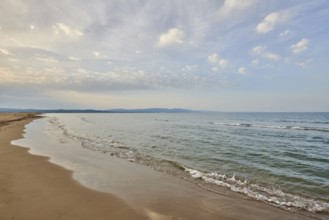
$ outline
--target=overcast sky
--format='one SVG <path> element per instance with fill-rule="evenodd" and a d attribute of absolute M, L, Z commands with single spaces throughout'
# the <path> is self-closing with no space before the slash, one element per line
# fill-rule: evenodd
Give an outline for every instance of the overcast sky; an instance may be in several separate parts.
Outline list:
<path fill-rule="evenodd" d="M 93 108 L 100 109 L 117 108 L 174 107 L 228 111 L 329 111 L 329 0 L 164 0 L 62 0 L 58 1 L 26 0 L 0 0 L 0 108 L 10 107 L 21 108 Z"/>

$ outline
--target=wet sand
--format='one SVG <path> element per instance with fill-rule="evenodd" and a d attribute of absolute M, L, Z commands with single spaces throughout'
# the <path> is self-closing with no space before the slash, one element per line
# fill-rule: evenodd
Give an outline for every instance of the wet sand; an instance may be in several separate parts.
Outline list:
<path fill-rule="evenodd" d="M 313 218 L 283 210 L 254 200 L 243 199 L 235 194 L 223 191 L 224 195 L 212 193 L 182 179 L 163 173 L 156 172 L 148 167 L 136 164 L 120 159 L 109 157 L 104 165 L 107 170 L 102 170 L 101 175 L 107 175 L 103 188 L 94 187 L 92 182 L 81 182 L 86 186 L 106 193 L 90 190 L 82 186 L 72 178 L 72 173 L 58 166 L 48 162 L 48 158 L 27 154 L 28 149 L 10 145 L 10 140 L 21 139 L 24 125 L 33 119 L 29 118 L 19 121 L 15 121 L 0 127 L 0 219 L 127 219 L 173 220 L 180 219 L 192 220 L 205 219 L 223 220 L 240 219 L 260 220 L 265 219 L 279 219 L 304 220 Z M 5 119 L 0 113 L 0 121 Z M 80 174 L 76 173 L 73 177 Z"/>
<path fill-rule="evenodd" d="M 127 219 L 148 219 L 138 213 L 118 198 L 109 194 L 102 193 L 91 190 L 84 187 L 71 178 L 72 173 L 60 167 L 48 162 L 48 158 L 39 156 L 31 155 L 27 153 L 28 149 L 10 145 L 10 141 L 21 138 L 25 124 L 33 120 L 33 115 L 23 114 L 0 114 L 0 219 L 6 220 L 13 219 L 31 220 L 58 219 L 64 220 L 85 219 L 117 219 L 122 220 Z"/>

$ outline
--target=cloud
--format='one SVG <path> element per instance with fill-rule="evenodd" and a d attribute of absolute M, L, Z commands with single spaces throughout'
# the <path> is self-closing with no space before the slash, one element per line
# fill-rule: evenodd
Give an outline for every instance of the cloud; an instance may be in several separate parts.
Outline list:
<path fill-rule="evenodd" d="M 92 54 L 94 57 L 94 58 L 99 59 L 106 59 L 109 57 L 103 53 L 99 51 L 93 51 Z"/>
<path fill-rule="evenodd" d="M 56 63 L 59 61 L 51 57 L 38 57 L 40 58 L 35 58 L 36 60 L 48 63 Z"/>
<path fill-rule="evenodd" d="M 99 58 L 101 55 L 101 53 L 97 51 L 94 51 L 93 54 L 96 58 Z"/>
<path fill-rule="evenodd" d="M 244 10 L 255 3 L 255 0 L 242 0 L 244 1 L 238 0 L 225 0 L 223 5 L 220 10 L 220 14 L 224 16 L 231 15 L 229 14 L 235 13 L 239 11 Z"/>
<path fill-rule="evenodd" d="M 268 51 L 266 47 L 264 46 L 257 46 L 252 49 L 252 54 L 258 56 L 265 58 L 269 60 L 276 61 L 278 61 L 282 58 L 279 55 Z"/>
<path fill-rule="evenodd" d="M 259 33 L 266 33 L 272 31 L 276 25 L 282 23 L 288 19 L 288 13 L 283 11 L 278 11 L 280 12 L 273 12 L 267 15 L 262 22 L 261 22 L 257 25 L 256 30 Z"/>
<path fill-rule="evenodd" d="M 60 62 L 53 62 L 50 66 L 34 65 L 30 67 L 24 67 L 19 69 L 13 68 L 0 68 L 0 87 L 7 85 L 12 87 L 12 88 L 23 85 L 26 89 L 31 88 L 47 88 L 47 90 L 65 90 L 91 92 L 108 91 L 121 91 L 144 90 L 163 88 L 170 88 L 193 87 L 197 84 L 202 84 L 208 79 L 196 80 L 193 76 L 197 76 L 193 73 L 197 70 L 197 66 L 191 65 L 185 65 L 184 72 L 181 70 L 176 72 L 164 70 L 163 72 L 142 69 L 133 67 L 114 67 L 109 70 L 99 71 L 92 70 L 91 66 L 81 67 L 77 65 L 76 68 L 63 68 L 60 64 Z M 47 62 L 49 61 L 45 59 L 39 61 Z"/>
<path fill-rule="evenodd" d="M 214 53 L 208 56 L 208 62 L 211 64 L 216 65 L 219 59 L 219 57 L 217 53 Z"/>
<path fill-rule="evenodd" d="M 278 55 L 270 52 L 267 52 L 265 55 L 266 58 L 270 60 L 277 61 L 281 59 L 282 58 Z"/>
<path fill-rule="evenodd" d="M 77 29 L 69 27 L 69 26 L 63 23 L 56 23 L 56 24 L 52 26 L 54 33 L 58 35 L 62 35 L 73 38 L 77 38 L 83 36 L 84 34 L 84 33 Z"/>
<path fill-rule="evenodd" d="M 158 45 L 160 47 L 164 47 L 173 44 L 180 44 L 184 42 L 185 33 L 181 30 L 177 28 L 171 28 L 165 33 L 161 34 L 159 38 Z"/>
<path fill-rule="evenodd" d="M 308 60 L 297 63 L 297 65 L 303 68 L 309 65 L 312 61 L 312 59 L 308 59 Z"/>
<path fill-rule="evenodd" d="M 218 63 L 218 66 L 223 69 L 227 67 L 228 67 L 229 63 L 229 61 L 225 59 L 220 59 Z"/>
<path fill-rule="evenodd" d="M 281 37 L 283 37 L 289 34 L 290 31 L 288 30 L 286 30 L 282 32 L 278 35 Z"/>
<path fill-rule="evenodd" d="M 185 65 L 182 69 L 182 71 L 189 72 L 194 72 L 198 70 L 198 66 L 196 65 Z"/>
<path fill-rule="evenodd" d="M 5 55 L 10 55 L 11 53 L 7 50 L 5 49 L 1 49 L 0 47 L 0 52 Z"/>
<path fill-rule="evenodd" d="M 250 62 L 250 66 L 254 67 L 258 65 L 259 64 L 259 60 L 255 59 Z"/>
<path fill-rule="evenodd" d="M 308 49 L 309 41 L 308 39 L 304 38 L 302 39 L 298 42 L 290 47 L 292 51 L 294 54 L 298 54 L 301 53 L 307 49 Z"/>
<path fill-rule="evenodd" d="M 241 67 L 238 69 L 238 73 L 244 75 L 242 74 L 246 74 L 246 68 L 245 67 Z"/>
<path fill-rule="evenodd" d="M 213 66 L 212 69 L 214 71 L 219 71 L 228 67 L 229 65 L 229 61 L 227 59 L 221 58 L 220 57 L 217 53 L 214 53 L 208 56 L 208 63 L 212 65 Z"/>
<path fill-rule="evenodd" d="M 68 59 L 76 61 L 79 61 L 80 59 L 76 57 L 70 56 L 69 55 Z"/>

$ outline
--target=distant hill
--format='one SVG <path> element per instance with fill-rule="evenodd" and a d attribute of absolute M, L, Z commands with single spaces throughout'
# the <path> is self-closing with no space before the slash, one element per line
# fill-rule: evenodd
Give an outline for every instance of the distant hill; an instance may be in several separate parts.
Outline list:
<path fill-rule="evenodd" d="M 0 112 L 26 112 L 47 113 L 180 113 L 197 112 L 195 111 L 186 109 L 176 108 L 168 109 L 170 108 L 155 108 L 135 109 L 112 109 L 104 110 L 84 109 L 25 109 L 5 108 L 0 108 Z"/>
<path fill-rule="evenodd" d="M 171 109 L 167 108 L 148 108 L 144 109 L 113 109 L 105 110 L 105 112 L 118 113 L 180 113 L 195 112 L 192 110 L 176 108 Z"/>

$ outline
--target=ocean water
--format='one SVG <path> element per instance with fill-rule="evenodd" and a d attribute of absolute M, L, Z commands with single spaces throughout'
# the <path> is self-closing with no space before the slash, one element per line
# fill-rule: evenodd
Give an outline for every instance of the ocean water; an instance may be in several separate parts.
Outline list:
<path fill-rule="evenodd" d="M 105 114 L 45 114 L 44 125 L 47 132 L 55 132 L 59 135 L 77 141 L 82 148 L 107 156 L 103 158 L 115 157 L 148 166 L 156 170 L 185 178 L 215 192 L 222 187 L 251 198 L 292 211 L 302 211 L 316 213 L 329 213 L 329 113 L 169 113 Z"/>

